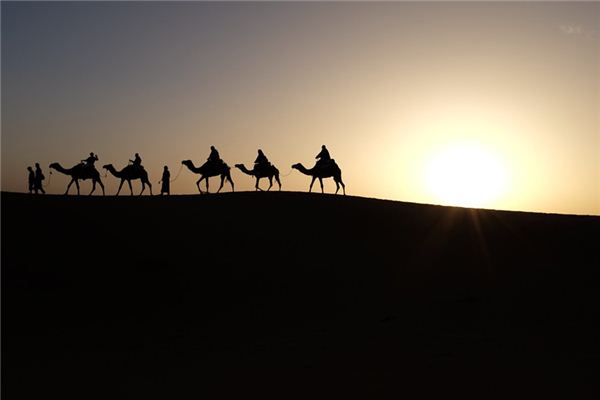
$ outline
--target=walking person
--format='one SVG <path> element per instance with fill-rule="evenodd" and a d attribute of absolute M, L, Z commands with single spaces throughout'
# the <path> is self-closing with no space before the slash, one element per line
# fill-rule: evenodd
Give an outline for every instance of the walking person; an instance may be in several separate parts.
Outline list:
<path fill-rule="evenodd" d="M 170 196 L 170 173 L 168 169 L 168 166 L 164 166 L 164 168 L 161 180 L 158 182 L 160 183 L 162 182 L 161 190 L 159 195 L 163 195 L 165 193 Z"/>
<path fill-rule="evenodd" d="M 42 171 L 39 163 L 35 163 L 36 169 L 35 169 L 34 190 L 37 195 L 38 190 L 42 192 L 42 195 L 46 193 L 44 189 L 43 188 L 43 184 L 42 182 L 45 178 Z"/>
<path fill-rule="evenodd" d="M 29 171 L 28 174 L 28 189 L 30 194 L 32 194 L 34 192 L 35 188 L 35 174 L 33 168 L 30 166 L 28 166 L 27 169 Z"/>

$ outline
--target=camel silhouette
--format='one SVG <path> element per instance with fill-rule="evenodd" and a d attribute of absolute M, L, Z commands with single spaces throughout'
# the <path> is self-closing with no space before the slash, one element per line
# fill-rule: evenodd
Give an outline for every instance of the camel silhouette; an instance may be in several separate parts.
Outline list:
<path fill-rule="evenodd" d="M 223 186 L 226 178 L 230 182 L 233 192 L 234 190 L 234 183 L 230 174 L 230 167 L 224 162 L 220 163 L 206 162 L 200 167 L 195 167 L 191 160 L 183 160 L 182 164 L 186 166 L 191 172 L 201 175 L 199 180 L 196 183 L 198 189 L 201 194 L 203 193 L 200 187 L 201 180 L 206 180 L 206 192 L 209 193 L 209 178 L 215 176 L 220 175 L 221 183 L 217 193 L 219 193 Z"/>
<path fill-rule="evenodd" d="M 341 184 L 343 191 L 344 196 L 345 194 L 345 186 L 342 180 L 341 175 L 341 170 L 334 160 L 331 160 L 329 164 L 324 166 L 318 167 L 316 166 L 310 169 L 306 169 L 301 163 L 293 164 L 291 168 L 299 170 L 302 173 L 306 175 L 313 176 L 309 188 L 309 192 L 311 192 L 313 184 L 318 177 L 320 185 L 323 194 L 323 178 L 333 177 L 336 184 L 336 189 L 335 193 L 337 194 Z"/>
<path fill-rule="evenodd" d="M 49 165 L 49 168 L 54 169 L 59 172 L 71 177 L 71 180 L 68 185 L 66 190 L 65 195 L 67 195 L 70 188 L 73 183 L 75 183 L 77 190 L 77 195 L 80 195 L 80 191 L 79 180 L 92 179 L 92 189 L 90 195 L 95 191 L 97 182 L 102 188 L 103 196 L 105 192 L 104 186 L 100 178 L 99 172 L 94 167 L 90 167 L 83 165 L 85 164 L 80 163 L 69 169 L 66 169 L 56 162 Z"/>
<path fill-rule="evenodd" d="M 125 167 L 120 171 L 117 171 L 112 164 L 107 164 L 102 167 L 107 170 L 116 177 L 121 179 L 120 184 L 118 190 L 116 194 L 118 196 L 122 187 L 124 182 L 127 181 L 130 189 L 131 195 L 133 195 L 131 180 L 140 179 L 142 184 L 142 189 L 139 195 L 143 193 L 147 184 L 152 196 L 152 186 L 149 180 L 147 171 L 143 168 L 137 167 L 133 165 L 129 165 Z"/>
<path fill-rule="evenodd" d="M 262 191 L 259 186 L 259 182 L 261 178 L 267 178 L 269 181 L 269 186 L 267 190 L 268 191 L 270 190 L 273 184 L 273 177 L 274 177 L 279 187 L 279 190 L 281 190 L 281 183 L 279 177 L 279 170 L 273 165 L 268 165 L 257 169 L 256 166 L 252 170 L 248 170 L 243 164 L 235 164 L 235 167 L 239 169 L 244 173 L 248 175 L 254 176 L 256 179 L 256 183 L 255 188 Z"/>

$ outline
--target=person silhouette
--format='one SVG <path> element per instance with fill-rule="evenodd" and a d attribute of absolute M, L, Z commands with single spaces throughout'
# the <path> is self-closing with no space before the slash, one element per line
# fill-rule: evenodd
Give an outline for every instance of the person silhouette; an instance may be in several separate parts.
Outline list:
<path fill-rule="evenodd" d="M 221 162 L 221 159 L 218 150 L 213 146 L 210 147 L 211 151 L 209 157 L 206 159 L 210 162 L 217 163 Z"/>
<path fill-rule="evenodd" d="M 83 165 L 87 168 L 94 168 L 94 165 L 95 161 L 98 161 L 98 156 L 96 155 L 92 152 L 90 152 L 90 156 L 80 161 L 85 164 Z"/>
<path fill-rule="evenodd" d="M 35 189 L 35 174 L 33 168 L 30 166 L 28 166 L 27 169 L 29 171 L 28 176 L 28 189 L 30 194 L 32 194 Z"/>
<path fill-rule="evenodd" d="M 39 163 L 35 163 L 36 169 L 35 168 L 34 189 L 35 193 L 37 194 L 38 190 L 42 192 L 42 195 L 46 193 L 44 189 L 43 188 L 42 180 L 46 179 L 45 178 L 42 171 Z"/>
<path fill-rule="evenodd" d="M 315 158 L 319 161 L 317 161 L 316 165 L 321 167 L 327 165 L 331 160 L 330 154 L 325 145 L 322 145 L 322 147 L 320 152 Z"/>
<path fill-rule="evenodd" d="M 258 149 L 258 155 L 255 161 L 254 160 L 255 168 L 259 168 L 259 169 L 267 166 L 270 165 L 270 164 L 267 157 L 266 157 L 261 149 Z"/>
<path fill-rule="evenodd" d="M 134 168 L 139 169 L 143 168 L 142 167 L 141 164 L 142 160 L 138 153 L 135 153 L 135 155 L 134 160 L 129 160 L 132 164 Z"/>
<path fill-rule="evenodd" d="M 162 181 L 161 192 L 160 190 L 160 195 L 164 195 L 162 194 L 165 193 L 170 196 L 170 173 L 167 166 L 164 166 L 164 168 L 161 180 L 158 182 L 161 183 Z"/>

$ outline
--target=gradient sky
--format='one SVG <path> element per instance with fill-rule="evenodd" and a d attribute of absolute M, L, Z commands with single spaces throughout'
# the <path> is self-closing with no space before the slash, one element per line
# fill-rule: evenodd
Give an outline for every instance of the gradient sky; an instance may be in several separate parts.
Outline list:
<path fill-rule="evenodd" d="M 153 183 L 159 180 L 163 165 L 168 165 L 174 178 L 183 159 L 192 159 L 198 164 L 207 158 L 210 145 L 215 145 L 229 166 L 239 162 L 251 166 L 260 147 L 284 175 L 296 161 L 311 167 L 322 144 L 326 144 L 342 169 L 348 194 L 425 203 L 447 203 L 426 186 L 426 170 L 439 154 L 459 143 L 484 148 L 504 165 L 505 189 L 496 199 L 480 206 L 503 209 L 600 215 L 600 3 L 451 3 L 212 3 L 120 2 L 20 3 L 2 2 L 2 162 L 2 191 L 26 191 L 27 166 L 39 161 L 45 169 L 54 160 L 70 168 L 91 151 L 99 154 L 98 167 L 109 162 L 120 168 L 139 151 Z M 185 169 L 172 185 L 172 193 L 196 193 L 195 176 Z M 284 190 L 307 191 L 310 178 L 295 171 L 283 178 Z M 234 169 L 233 176 L 237 190 L 253 190 L 254 180 Z M 63 193 L 69 178 L 53 173 L 48 192 Z M 109 193 L 114 195 L 119 181 L 112 177 L 104 179 Z M 327 180 L 326 191 L 334 191 L 333 181 Z M 86 194 L 91 183 L 84 182 L 81 187 Z"/>

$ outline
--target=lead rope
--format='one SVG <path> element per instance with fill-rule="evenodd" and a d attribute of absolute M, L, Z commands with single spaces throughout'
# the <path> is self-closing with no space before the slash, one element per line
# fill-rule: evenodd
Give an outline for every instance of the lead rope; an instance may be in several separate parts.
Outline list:
<path fill-rule="evenodd" d="M 279 175 L 282 177 L 286 177 L 290 175 L 292 173 L 293 169 L 293 168 L 289 170 L 291 171 L 286 174 Z"/>
<path fill-rule="evenodd" d="M 183 164 L 181 164 L 180 168 L 174 179 L 171 179 L 169 182 L 171 183 L 178 179 L 183 168 Z M 158 181 L 159 185 L 162 181 L 162 179 Z"/>
<path fill-rule="evenodd" d="M 52 172 L 53 171 L 49 170 L 49 176 L 48 181 L 44 184 L 42 184 L 42 186 L 44 189 L 48 187 L 51 181 L 52 176 Z"/>

